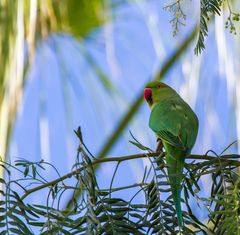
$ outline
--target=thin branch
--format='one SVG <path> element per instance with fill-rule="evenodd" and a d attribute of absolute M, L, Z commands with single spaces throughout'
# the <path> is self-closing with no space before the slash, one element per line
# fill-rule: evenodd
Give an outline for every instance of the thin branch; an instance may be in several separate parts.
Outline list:
<path fill-rule="evenodd" d="M 116 188 L 112 188 L 110 193 L 110 190 L 108 189 L 102 189 L 98 191 L 100 191 L 107 192 L 108 190 L 110 194 L 111 193 L 114 192 L 123 190 L 132 188 L 137 187 L 147 186 L 149 184 L 147 183 L 137 183 L 130 185 Z"/>
<path fill-rule="evenodd" d="M 115 178 L 117 171 L 120 165 L 120 162 L 118 162 L 116 167 L 115 168 L 111 181 L 110 186 L 110 195 L 109 195 L 111 198 L 112 188 L 113 182 Z"/>
<path fill-rule="evenodd" d="M 98 159 L 92 162 L 93 166 L 104 163 L 111 162 L 116 162 L 120 163 L 121 162 L 130 160 L 137 159 L 152 157 L 158 157 L 160 153 L 144 153 L 140 154 L 136 154 L 118 157 L 110 157 L 102 159 Z M 21 200 L 23 200 L 31 194 L 42 189 L 52 186 L 66 179 L 78 174 L 82 171 L 88 167 L 88 165 L 81 167 L 76 170 L 62 176 L 54 180 L 44 184 L 31 189 L 27 190 L 26 191 L 21 198 Z M 219 162 L 219 160 L 222 161 L 230 163 L 236 166 L 240 166 L 240 161 L 232 159 L 239 159 L 240 155 L 234 154 L 232 155 L 224 155 L 220 157 L 211 156 L 203 155 L 190 155 L 186 157 L 186 159 L 197 160 L 209 160 Z M 15 206 L 11 209 L 13 209 L 17 206 Z"/>

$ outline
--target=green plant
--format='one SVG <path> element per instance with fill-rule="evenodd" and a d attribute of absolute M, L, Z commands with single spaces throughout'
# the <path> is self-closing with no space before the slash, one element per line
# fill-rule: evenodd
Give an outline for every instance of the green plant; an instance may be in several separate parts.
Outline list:
<path fill-rule="evenodd" d="M 0 221 L 1 234 L 35 234 L 36 230 L 41 234 L 179 234 L 196 234 L 200 232 L 204 234 L 239 234 L 239 177 L 235 170 L 240 166 L 239 155 L 219 155 L 209 156 L 210 151 L 205 155 L 190 155 L 185 167 L 182 197 L 182 202 L 186 208 L 184 212 L 184 226 L 180 232 L 178 226 L 166 171 L 166 164 L 164 158 L 164 153 L 156 153 L 144 146 L 134 138 L 130 142 L 146 153 L 112 158 L 95 159 L 83 142 L 80 127 L 76 132 L 79 139 L 79 146 L 75 163 L 71 172 L 63 176 L 51 165 L 43 161 L 37 162 L 30 162 L 26 160 L 17 160 L 14 165 L 6 163 L 0 165 L 6 169 L 7 175 L 6 180 L 0 179 L 4 189 L 0 191 L 1 196 L 0 207 L 1 214 Z M 123 162 L 146 157 L 150 162 L 150 167 L 146 167 L 140 182 L 120 187 L 113 187 L 113 183 L 120 165 Z M 115 162 L 115 169 L 109 187 L 104 189 L 99 187 L 97 178 L 93 166 L 109 162 Z M 80 188 L 84 191 L 79 200 L 74 201 L 74 208 L 70 210 L 62 210 L 64 195 Z M 197 205 L 201 208 L 205 207 L 209 212 L 209 221 L 201 221 L 195 216 L 189 203 L 190 198 L 195 198 Z M 30 204 L 25 202 L 26 197 L 38 193 L 41 189 L 46 191 L 46 204 Z M 200 182 L 201 178 L 208 175 L 212 177 L 211 186 L 211 195 L 200 196 L 201 187 Z M 43 173 L 48 165 L 60 176 L 51 182 L 46 180 Z M 116 196 L 116 192 L 128 190 L 132 195 L 130 199 Z M 22 177 L 18 179 L 12 180 L 10 175 L 13 170 L 21 171 Z M 74 178 L 69 185 L 68 178 Z M 140 195 L 143 200 L 136 199 Z"/>
<path fill-rule="evenodd" d="M 226 21 L 226 28 L 229 28 L 231 33 L 236 34 L 236 28 L 234 22 L 239 21 L 240 14 L 232 10 L 231 4 L 229 0 L 200 0 L 200 14 L 198 30 L 199 31 L 197 43 L 195 47 L 195 54 L 200 54 L 205 48 L 205 39 L 208 35 L 208 22 L 212 19 L 217 15 L 221 15 L 226 4 L 227 10 L 228 8 L 229 15 Z M 181 0 L 174 0 L 165 4 L 164 9 L 172 13 L 173 17 L 170 21 L 173 28 L 173 33 L 174 37 L 179 31 L 179 27 L 187 25 L 185 23 L 187 15 L 183 9 L 186 3 Z"/>

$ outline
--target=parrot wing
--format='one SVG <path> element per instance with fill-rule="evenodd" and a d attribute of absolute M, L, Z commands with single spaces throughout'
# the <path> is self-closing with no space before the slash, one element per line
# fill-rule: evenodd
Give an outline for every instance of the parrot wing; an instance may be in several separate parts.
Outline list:
<path fill-rule="evenodd" d="M 181 140 L 178 136 L 173 135 L 171 132 L 162 130 L 159 130 L 157 133 L 158 136 L 163 140 L 173 146 L 179 149 L 180 149 L 184 150 L 185 148 L 185 147 Z"/>
<path fill-rule="evenodd" d="M 173 146 L 179 149 L 186 150 L 191 150 L 195 142 L 197 136 L 198 124 L 198 120 L 195 114 L 190 107 L 186 102 L 182 100 L 180 96 L 173 97 L 175 98 L 164 100 L 156 104 L 153 108 L 150 116 L 149 123 L 150 128 L 163 140 Z"/>

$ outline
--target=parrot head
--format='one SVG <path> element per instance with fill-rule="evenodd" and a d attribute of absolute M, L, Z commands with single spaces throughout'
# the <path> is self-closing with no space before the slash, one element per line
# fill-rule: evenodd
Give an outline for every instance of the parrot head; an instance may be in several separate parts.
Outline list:
<path fill-rule="evenodd" d="M 167 85 L 161 82 L 157 81 L 151 81 L 153 82 L 149 82 L 145 87 L 144 92 L 144 98 L 147 102 L 150 107 L 152 108 L 154 104 L 161 101 L 165 99 L 173 96 L 177 94 L 176 91 Z"/>

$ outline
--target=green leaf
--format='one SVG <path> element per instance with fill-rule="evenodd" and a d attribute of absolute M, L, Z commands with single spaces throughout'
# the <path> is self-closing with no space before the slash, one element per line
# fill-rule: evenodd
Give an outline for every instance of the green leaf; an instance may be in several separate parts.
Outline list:
<path fill-rule="evenodd" d="M 29 166 L 26 166 L 24 172 L 24 176 L 25 178 L 28 174 L 29 172 Z"/>
<path fill-rule="evenodd" d="M 10 228 L 9 230 L 15 234 L 22 235 L 26 235 L 24 233 L 19 230 L 15 228 Z"/>
<path fill-rule="evenodd" d="M 1 213 L 3 213 L 7 210 L 5 208 L 1 207 L 0 210 Z"/>
<path fill-rule="evenodd" d="M 0 222 L 0 228 L 5 227 L 6 227 L 6 223 L 2 222 Z"/>

